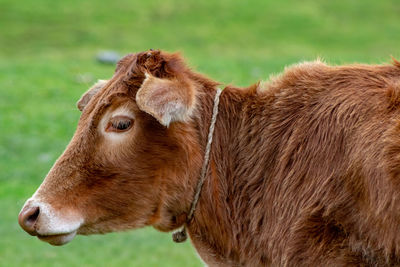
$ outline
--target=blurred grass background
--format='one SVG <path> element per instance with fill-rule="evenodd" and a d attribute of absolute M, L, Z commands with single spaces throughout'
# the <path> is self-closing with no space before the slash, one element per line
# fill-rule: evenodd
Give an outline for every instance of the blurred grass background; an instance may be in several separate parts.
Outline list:
<path fill-rule="evenodd" d="M 0 0 L 0 254 L 0 266 L 203 266 L 188 242 L 184 244 L 174 244 L 169 234 L 160 234 L 151 228 L 102 236 L 78 237 L 71 243 L 63 247 L 53 247 L 25 234 L 17 224 L 17 215 L 24 202 L 37 188 L 56 158 L 60 155 L 73 133 L 80 114 L 74 104 L 80 96 L 94 81 L 111 77 L 115 66 L 98 64 L 95 60 L 96 53 L 103 50 L 115 50 L 122 54 L 146 50 L 150 48 L 182 52 L 192 67 L 223 83 L 246 85 L 283 70 L 285 65 L 321 57 L 330 63 L 337 64 L 356 62 L 373 63 L 389 62 L 391 54 L 399 59 L 400 29 L 400 4 L 398 0 L 337 0 L 333 1 L 287 0 L 208 1 L 186 0 L 141 1 L 123 0 L 58 1 L 50 0 Z"/>

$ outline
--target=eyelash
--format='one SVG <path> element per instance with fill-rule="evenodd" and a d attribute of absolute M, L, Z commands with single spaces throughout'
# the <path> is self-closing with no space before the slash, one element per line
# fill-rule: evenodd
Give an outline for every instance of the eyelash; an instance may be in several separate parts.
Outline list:
<path fill-rule="evenodd" d="M 133 125 L 133 121 L 131 118 L 124 116 L 118 116 L 111 118 L 106 128 L 106 131 L 109 132 L 123 132 L 129 130 L 132 126 Z"/>

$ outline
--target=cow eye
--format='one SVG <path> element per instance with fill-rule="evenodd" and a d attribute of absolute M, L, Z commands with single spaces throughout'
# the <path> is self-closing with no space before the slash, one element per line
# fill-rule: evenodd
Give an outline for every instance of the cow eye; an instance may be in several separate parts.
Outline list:
<path fill-rule="evenodd" d="M 117 116 L 112 118 L 111 118 L 106 128 L 106 131 L 111 132 L 123 132 L 128 130 L 132 127 L 133 121 L 132 119 L 126 116 Z"/>

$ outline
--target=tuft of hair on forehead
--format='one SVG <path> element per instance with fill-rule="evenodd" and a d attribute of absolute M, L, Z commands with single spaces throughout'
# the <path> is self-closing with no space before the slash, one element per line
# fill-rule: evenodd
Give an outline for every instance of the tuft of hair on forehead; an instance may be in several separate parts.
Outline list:
<path fill-rule="evenodd" d="M 157 78 L 165 79 L 172 79 L 176 78 L 181 79 L 190 74 L 190 70 L 186 65 L 180 53 L 170 53 L 158 50 L 150 50 L 148 51 L 140 52 L 133 55 L 129 55 L 122 59 L 118 64 L 120 69 L 124 69 L 125 75 L 124 82 L 129 86 L 131 90 L 136 91 L 142 84 L 147 74 Z"/>
<path fill-rule="evenodd" d="M 194 83 L 199 84 L 204 88 L 211 89 L 219 84 L 205 76 L 191 70 L 186 64 L 183 58 L 179 52 L 171 53 L 158 50 L 150 50 L 125 56 L 118 64 L 116 72 L 121 71 L 123 74 L 123 81 L 128 87 L 131 94 L 135 95 L 137 91 L 142 85 L 146 77 L 146 75 L 161 79 L 176 80 L 186 81 L 190 80 Z"/>
<path fill-rule="evenodd" d="M 180 53 L 171 53 L 165 52 L 158 50 L 151 50 L 136 54 L 136 59 L 133 65 L 134 72 L 138 74 L 143 74 L 147 73 L 158 78 L 173 78 L 184 74 L 189 70 L 184 61 Z"/>

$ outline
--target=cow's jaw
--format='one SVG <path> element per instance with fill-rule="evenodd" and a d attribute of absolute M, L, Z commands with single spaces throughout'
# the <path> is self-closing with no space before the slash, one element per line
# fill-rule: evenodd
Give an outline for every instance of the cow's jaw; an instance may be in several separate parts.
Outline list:
<path fill-rule="evenodd" d="M 55 246 L 60 246 L 65 244 L 71 241 L 75 236 L 77 232 L 78 231 L 75 231 L 67 234 L 51 235 L 39 235 L 37 236 L 40 240 L 48 243 Z"/>

